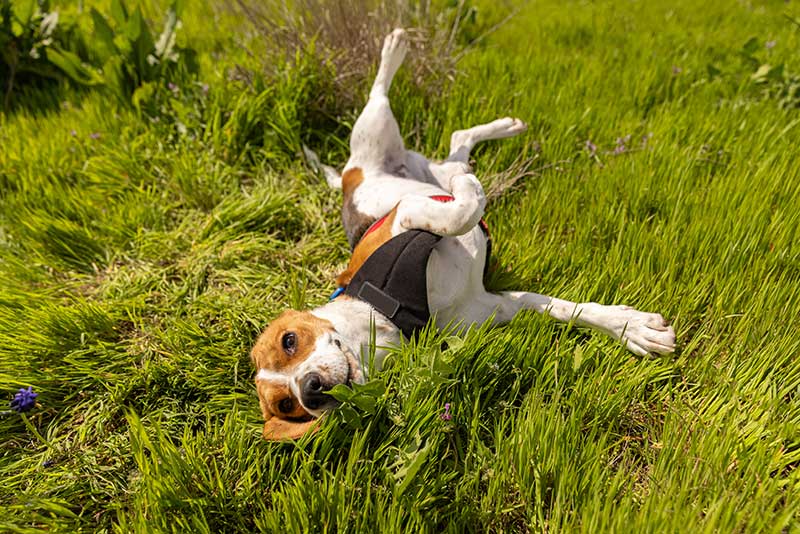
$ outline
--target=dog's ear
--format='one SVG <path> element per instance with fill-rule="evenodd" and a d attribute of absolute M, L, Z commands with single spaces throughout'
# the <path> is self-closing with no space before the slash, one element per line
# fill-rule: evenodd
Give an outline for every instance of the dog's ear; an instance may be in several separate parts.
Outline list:
<path fill-rule="evenodd" d="M 308 432 L 316 432 L 319 428 L 319 419 L 313 419 L 309 421 L 301 422 L 289 421 L 272 416 L 266 421 L 263 430 L 263 435 L 264 439 L 272 441 L 281 441 L 298 439 Z"/>

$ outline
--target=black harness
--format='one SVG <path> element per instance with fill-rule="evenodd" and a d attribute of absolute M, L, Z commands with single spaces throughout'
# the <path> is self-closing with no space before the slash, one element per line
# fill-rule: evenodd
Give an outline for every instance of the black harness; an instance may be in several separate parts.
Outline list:
<path fill-rule="evenodd" d="M 431 253 L 442 237 L 427 231 L 419 230 L 408 230 L 390 239 L 369 256 L 345 288 L 340 288 L 332 295 L 331 300 L 342 293 L 366 302 L 390 320 L 394 325 L 398 327 L 406 338 L 410 339 L 427 324 L 430 318 L 426 275 L 428 261 Z M 481 219 L 480 226 L 487 238 L 486 260 L 484 266 L 484 277 L 487 271 L 491 254 L 491 239 L 486 223 Z"/>
<path fill-rule="evenodd" d="M 412 338 L 416 332 L 425 326 L 430 318 L 426 274 L 428 260 L 433 249 L 440 240 L 441 236 L 422 230 L 410 230 L 399 234 L 382 245 L 364 262 L 344 291 L 346 295 L 365 301 L 385 316 L 400 329 L 407 339 Z"/>

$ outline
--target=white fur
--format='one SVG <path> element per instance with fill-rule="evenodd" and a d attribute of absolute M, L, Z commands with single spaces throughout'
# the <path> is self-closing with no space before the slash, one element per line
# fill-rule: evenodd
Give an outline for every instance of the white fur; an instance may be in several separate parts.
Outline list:
<path fill-rule="evenodd" d="M 256 380 L 274 382 L 283 383 L 287 381 L 290 377 L 292 376 L 281 372 L 277 372 L 262 368 L 257 371 Z"/>

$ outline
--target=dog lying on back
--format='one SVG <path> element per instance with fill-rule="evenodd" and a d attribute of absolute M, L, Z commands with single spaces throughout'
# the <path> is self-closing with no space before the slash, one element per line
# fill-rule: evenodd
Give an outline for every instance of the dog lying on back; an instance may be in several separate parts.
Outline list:
<path fill-rule="evenodd" d="M 641 312 L 626 306 L 610 306 L 593 303 L 575 303 L 543 295 L 519 291 L 489 293 L 482 284 L 490 237 L 481 219 L 487 199 L 469 164 L 470 151 L 481 141 L 510 137 L 526 131 L 526 125 L 518 119 L 506 118 L 452 133 L 449 158 L 437 164 L 414 152 L 406 150 L 388 99 L 390 85 L 407 52 L 406 33 L 398 28 L 385 38 L 380 66 L 366 105 L 354 126 L 350 143 L 351 155 L 341 176 L 328 167 L 326 174 L 330 185 L 343 191 L 342 221 L 353 252 L 347 268 L 337 279 L 341 289 L 327 304 L 309 311 L 288 310 L 270 324 L 259 337 L 250 355 L 257 368 L 255 382 L 265 422 L 264 435 L 267 439 L 297 439 L 315 425 L 315 419 L 337 404 L 326 392 L 338 384 L 363 383 L 373 328 L 375 345 L 374 366 L 380 369 L 387 347 L 400 344 L 402 337 L 410 337 L 432 317 L 437 327 L 509 322 L 521 310 L 531 310 L 606 333 L 637 355 L 672 353 L 676 344 L 674 331 L 659 314 Z"/>

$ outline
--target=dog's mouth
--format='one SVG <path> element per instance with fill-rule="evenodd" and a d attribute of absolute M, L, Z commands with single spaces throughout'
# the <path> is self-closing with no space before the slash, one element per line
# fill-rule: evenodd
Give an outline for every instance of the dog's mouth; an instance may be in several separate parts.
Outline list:
<path fill-rule="evenodd" d="M 352 350 L 346 349 L 348 350 L 342 349 L 342 351 L 348 366 L 348 370 L 346 380 L 344 384 L 351 388 L 353 383 L 364 383 L 364 374 L 362 370 L 360 361 L 356 357 Z"/>
<path fill-rule="evenodd" d="M 352 348 L 341 339 L 334 338 L 331 342 L 331 348 L 336 347 L 335 351 L 328 352 L 324 359 L 318 359 L 311 365 L 302 370 L 301 377 L 292 383 L 300 402 L 306 410 L 315 417 L 319 417 L 324 412 L 332 409 L 341 404 L 330 392 L 338 385 L 349 387 L 358 383 L 364 383 L 364 373 L 360 362 Z"/>

